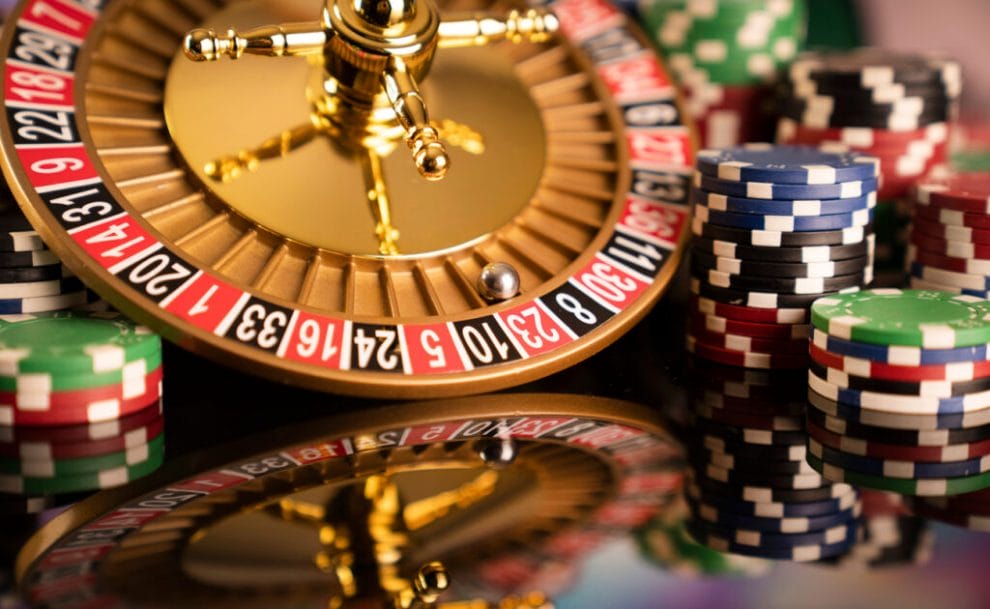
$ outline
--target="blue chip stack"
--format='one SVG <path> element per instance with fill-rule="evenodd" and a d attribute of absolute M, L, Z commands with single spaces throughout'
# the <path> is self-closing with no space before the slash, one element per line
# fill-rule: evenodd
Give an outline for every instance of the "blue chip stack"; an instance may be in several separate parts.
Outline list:
<path fill-rule="evenodd" d="M 801 368 L 807 365 L 808 308 L 815 299 L 826 294 L 857 290 L 873 281 L 873 215 L 876 202 L 878 159 L 854 153 L 819 150 L 813 147 L 748 144 L 734 149 L 699 151 L 692 195 L 694 215 L 692 227 L 695 238 L 691 250 L 691 288 L 694 295 L 689 323 L 688 349 L 697 355 L 727 365 L 755 368 Z"/>
<path fill-rule="evenodd" d="M 857 492 L 847 484 L 833 484 L 819 476 L 806 462 L 804 419 L 806 385 L 800 375 L 725 367 L 693 358 L 691 392 L 694 436 L 689 447 L 692 472 L 686 491 L 692 516 L 686 528 L 697 541 L 717 550 L 769 559 L 811 561 L 847 553 L 857 543 L 860 508 Z"/>

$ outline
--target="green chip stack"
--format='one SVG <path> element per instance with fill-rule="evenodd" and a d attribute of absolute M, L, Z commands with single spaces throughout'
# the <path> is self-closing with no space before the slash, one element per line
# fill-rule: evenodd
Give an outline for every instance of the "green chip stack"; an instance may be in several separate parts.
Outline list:
<path fill-rule="evenodd" d="M 703 148 L 723 148 L 750 141 L 769 141 L 773 132 L 773 126 L 765 107 L 767 96 L 765 85 L 796 57 L 803 45 L 806 31 L 807 9 L 805 0 L 641 0 L 639 8 L 641 24 L 662 51 L 685 97 L 687 108 L 697 124 Z"/>
<path fill-rule="evenodd" d="M 5 514 L 54 504 L 50 499 L 119 485 L 146 475 L 160 467 L 164 457 L 163 417 L 161 409 L 162 353 L 160 336 L 114 312 L 76 312 L 0 315 L 0 506 Z"/>

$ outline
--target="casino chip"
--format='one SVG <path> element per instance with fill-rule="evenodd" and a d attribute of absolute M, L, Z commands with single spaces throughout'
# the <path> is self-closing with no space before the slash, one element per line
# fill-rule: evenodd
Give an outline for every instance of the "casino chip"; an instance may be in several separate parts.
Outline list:
<path fill-rule="evenodd" d="M 691 515 L 687 529 L 697 541 L 717 550 L 773 559 L 812 560 L 846 551 L 854 538 L 860 509 L 857 492 L 845 484 L 832 485 L 807 464 L 806 435 L 801 407 L 806 389 L 793 375 L 775 371 L 752 373 L 714 364 L 697 357 L 689 359 L 689 396 L 692 406 L 692 439 L 688 448 L 691 471 L 686 489 Z"/>
<path fill-rule="evenodd" d="M 164 455 L 163 417 L 161 408 L 162 360 L 161 338 L 115 312 L 64 312 L 0 316 L 0 493 L 41 502 L 67 495 L 113 487 L 150 474 L 161 465 Z"/>
<path fill-rule="evenodd" d="M 692 0 L 639 0 L 639 17 L 645 31 L 651 34 L 666 58 L 684 98 L 684 106 L 697 127 L 702 145 L 707 148 L 724 148 L 747 142 L 767 141 L 773 133 L 773 119 L 766 106 L 772 90 L 766 84 L 800 52 L 805 38 L 807 14 L 806 0 L 768 3 L 764 0 L 742 0 L 698 3 Z"/>
<path fill-rule="evenodd" d="M 901 286 L 910 211 L 901 203 L 917 180 L 944 171 L 948 163 L 949 124 L 954 119 L 962 82 L 958 63 L 948 59 L 879 49 L 859 49 L 853 51 L 805 53 L 792 64 L 775 92 L 780 117 L 777 127 L 777 142 L 785 144 L 815 145 L 827 150 L 851 150 L 878 158 L 881 177 L 875 223 L 878 240 L 876 264 L 879 285 Z"/>
<path fill-rule="evenodd" d="M 828 480 L 910 495 L 936 496 L 969 492 L 990 486 L 990 364 L 987 360 L 990 340 L 990 301 L 943 291 L 879 289 L 820 298 L 811 308 L 813 330 L 810 348 L 811 362 L 808 373 L 808 463 Z"/>
<path fill-rule="evenodd" d="M 956 526 L 979 531 L 990 532 L 990 489 L 986 489 L 950 497 L 919 497 L 913 498 L 908 505 L 913 513 L 922 517 L 947 523 Z"/>
<path fill-rule="evenodd" d="M 804 367 L 808 354 L 793 342 L 808 335 L 808 306 L 824 294 L 855 291 L 872 282 L 873 245 L 872 220 L 876 165 L 873 159 L 861 155 L 820 151 L 812 147 L 751 144 L 722 151 L 705 151 L 698 156 L 693 195 L 696 202 L 692 228 L 698 238 L 692 246 L 689 266 L 692 277 L 691 290 L 696 295 L 690 311 L 688 349 L 694 354 L 723 364 L 763 369 Z M 846 211 L 849 200 L 865 202 L 865 206 Z M 712 317 L 725 317 L 721 325 L 713 328 Z M 778 211 L 801 211 L 793 216 Z M 830 209 L 833 200 L 840 208 Z"/>

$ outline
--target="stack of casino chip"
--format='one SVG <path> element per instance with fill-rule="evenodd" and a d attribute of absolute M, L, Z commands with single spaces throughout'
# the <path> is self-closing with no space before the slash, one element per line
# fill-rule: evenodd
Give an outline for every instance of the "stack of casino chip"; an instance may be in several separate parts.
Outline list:
<path fill-rule="evenodd" d="M 897 494 L 861 488 L 860 497 L 862 508 L 860 539 L 848 553 L 826 562 L 851 570 L 869 570 L 912 565 L 924 565 L 931 559 L 935 538 L 925 519 L 912 515 L 905 504 L 905 497 Z"/>
<path fill-rule="evenodd" d="M 912 215 L 907 264 L 911 287 L 922 289 L 936 289 L 986 298 L 990 293 L 990 173 L 964 173 L 923 180 L 917 185 Z"/>
<path fill-rule="evenodd" d="M 805 37 L 807 8 L 804 0 L 640 0 L 639 10 L 641 23 L 660 48 L 670 67 L 684 97 L 685 106 L 696 123 L 703 147 L 727 147 L 750 141 L 765 141 L 772 136 L 772 116 L 765 110 L 770 91 L 766 84 L 778 71 L 797 56 Z"/>
<path fill-rule="evenodd" d="M 693 471 L 685 489 L 692 515 L 686 528 L 699 543 L 721 551 L 776 560 L 812 561 L 848 552 L 857 541 L 860 509 L 857 492 L 847 484 L 833 484 L 819 476 L 806 463 L 804 416 L 805 385 L 801 374 L 740 369 L 712 364 L 693 358 L 691 399 L 694 415 L 692 444 L 688 447 Z"/>
<path fill-rule="evenodd" d="M 53 252 L 49 250 L 19 209 L 10 201 L 0 201 L 0 314 L 40 313 L 63 310 L 89 304 L 93 299 L 82 282 L 67 270 Z"/>
<path fill-rule="evenodd" d="M 815 302 L 811 309 L 813 332 L 810 348 L 812 362 L 808 374 L 808 463 L 829 480 L 908 495 L 941 496 L 972 492 L 990 486 L 990 354 L 990 301 L 943 291 L 878 289 L 825 297 Z"/>
<path fill-rule="evenodd" d="M 151 473 L 161 465 L 164 455 L 161 406 L 162 356 L 160 337 L 115 313 L 58 312 L 45 314 L 0 316 L 0 506 L 28 510 L 49 504 L 46 498 L 74 494 L 119 485 Z"/>
<path fill-rule="evenodd" d="M 950 126 L 962 85 L 959 63 L 950 60 L 877 49 L 858 49 L 850 51 L 803 54 L 791 65 L 778 89 L 778 111 L 781 115 L 777 131 L 777 142 L 845 147 L 879 158 L 882 178 L 878 193 L 877 230 L 877 271 L 884 271 L 884 281 L 901 286 L 900 270 L 904 259 L 907 217 L 898 201 L 904 198 L 916 180 L 947 165 Z"/>
<path fill-rule="evenodd" d="M 688 329 L 688 349 L 698 356 L 725 364 L 756 368 L 802 368 L 807 364 L 808 306 L 822 294 L 859 289 L 872 281 L 872 245 L 871 224 L 875 202 L 877 160 L 854 153 L 823 152 L 812 147 L 748 144 L 741 147 L 699 152 L 692 196 L 694 216 L 690 266 L 693 296 Z"/>
<path fill-rule="evenodd" d="M 918 516 L 977 531 L 990 532 L 990 489 L 948 497 L 923 497 L 913 498 L 911 504 L 912 512 Z"/>

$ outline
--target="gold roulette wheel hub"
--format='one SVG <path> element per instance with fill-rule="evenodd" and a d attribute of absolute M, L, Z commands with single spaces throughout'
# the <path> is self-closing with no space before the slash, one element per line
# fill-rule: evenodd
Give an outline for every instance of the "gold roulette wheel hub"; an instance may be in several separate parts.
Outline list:
<path fill-rule="evenodd" d="M 533 590 L 542 569 L 533 567 L 530 581 L 518 579 L 518 564 L 578 565 L 583 554 L 638 527 L 666 509 L 681 488 L 684 451 L 650 411 L 629 402 L 569 395 L 520 394 L 428 402 L 377 409 L 373 412 L 320 419 L 180 459 L 152 477 L 84 500 L 43 528 L 26 545 L 17 562 L 18 579 L 27 602 L 63 609 L 88 606 L 145 607 L 476 607 L 549 608 L 558 589 Z M 540 587 L 560 584 L 551 574 Z M 518 604 L 496 604 L 507 596 Z"/>
<path fill-rule="evenodd" d="M 3 38 L 6 122 L 0 126 L 5 172 L 25 213 L 67 265 L 115 305 L 186 347 L 280 380 L 351 394 L 421 397 L 482 392 L 531 380 L 577 362 L 610 343 L 644 315 L 670 281 L 686 237 L 686 192 L 692 149 L 663 65 L 617 9 L 601 0 L 567 0 L 542 10 L 513 10 L 468 2 L 434 8 L 429 1 L 383 3 L 254 0 L 58 0 L 55 4 L 24 0 Z"/>

